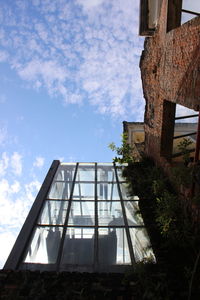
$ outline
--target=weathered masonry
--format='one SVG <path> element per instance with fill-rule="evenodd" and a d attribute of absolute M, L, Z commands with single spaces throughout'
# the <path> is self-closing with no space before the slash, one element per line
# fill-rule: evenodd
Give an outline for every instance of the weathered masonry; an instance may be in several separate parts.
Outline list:
<path fill-rule="evenodd" d="M 198 7 L 198 1 L 167 0 L 159 1 L 141 1 L 140 34 L 148 36 L 145 41 L 144 50 L 142 54 L 140 64 L 144 95 L 146 101 L 145 120 L 144 124 L 145 136 L 145 150 L 149 156 L 153 157 L 158 163 L 163 164 L 170 162 L 172 154 L 175 117 L 176 104 L 195 110 L 198 115 L 200 108 L 200 16 L 200 11 L 195 11 Z M 152 15 L 152 9 L 156 7 L 156 15 Z"/>

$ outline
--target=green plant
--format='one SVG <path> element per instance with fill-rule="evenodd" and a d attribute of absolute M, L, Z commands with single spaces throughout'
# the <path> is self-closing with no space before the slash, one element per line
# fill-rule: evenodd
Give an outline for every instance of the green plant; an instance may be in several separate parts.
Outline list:
<path fill-rule="evenodd" d="M 132 148 L 128 142 L 128 137 L 127 133 L 124 133 L 120 136 L 122 136 L 122 143 L 120 147 L 117 147 L 113 142 L 108 145 L 108 146 L 112 151 L 116 152 L 117 156 L 113 159 L 113 161 L 121 164 L 124 163 L 130 163 L 135 161 L 135 160 L 132 154 Z"/>
<path fill-rule="evenodd" d="M 162 234 L 166 236 L 174 235 L 176 230 L 175 227 L 176 229 L 177 212 L 178 204 L 177 197 L 171 193 L 166 190 L 164 190 L 162 196 L 156 199 L 157 204 L 156 207 L 156 221 L 159 227 L 160 227 L 161 233 Z"/>
<path fill-rule="evenodd" d="M 193 169 L 192 167 L 188 167 L 185 165 L 179 165 L 179 166 L 172 168 L 172 174 L 173 182 L 178 189 L 182 185 L 186 187 L 191 187 L 191 185 L 193 181 Z"/>
<path fill-rule="evenodd" d="M 190 161 L 190 150 L 188 148 L 192 143 L 192 141 L 190 139 L 186 138 L 184 138 L 178 145 L 178 147 L 177 145 L 179 151 L 181 152 L 183 156 L 184 164 L 187 165 Z"/>
<path fill-rule="evenodd" d="M 125 167 L 123 174 L 131 184 L 132 190 L 132 195 L 138 195 L 140 199 L 139 202 L 139 208 L 149 235 L 154 252 L 156 256 L 157 263 L 155 265 L 141 263 L 141 265 L 136 264 L 135 275 L 138 280 L 137 287 L 142 291 L 139 299 L 188 299 L 192 299 L 196 291 L 200 293 L 199 281 L 200 275 L 200 256 L 199 252 L 200 240 L 200 230 L 194 229 L 194 225 L 189 210 L 184 204 L 185 200 L 179 197 L 179 189 L 174 189 L 174 182 L 176 182 L 176 186 L 184 185 L 189 188 L 194 179 L 199 183 L 200 173 L 200 165 L 195 166 L 191 165 L 187 167 L 184 163 L 173 169 L 173 175 L 170 179 L 163 173 L 162 169 L 158 168 L 149 158 L 144 157 L 141 161 L 132 163 Z M 191 200 L 199 202 L 200 198 L 198 193 L 198 197 Z M 159 269 L 157 275 L 154 269 L 157 265 Z M 166 292 L 170 291 L 169 296 Z"/>

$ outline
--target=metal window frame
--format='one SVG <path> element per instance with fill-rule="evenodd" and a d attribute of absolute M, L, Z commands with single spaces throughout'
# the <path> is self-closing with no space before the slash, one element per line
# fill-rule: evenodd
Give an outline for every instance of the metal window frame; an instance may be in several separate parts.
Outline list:
<path fill-rule="evenodd" d="M 44 200 L 48 192 L 54 177 L 58 168 L 60 164 L 60 160 L 54 160 L 47 174 L 40 190 L 34 202 L 30 211 L 20 232 L 15 243 L 7 260 L 4 266 L 4 269 L 11 269 L 16 270 L 19 268 L 28 244 L 31 238 L 32 234 L 34 230 L 41 210 L 43 206 Z"/>
<path fill-rule="evenodd" d="M 104 268 L 111 272 L 117 270 L 117 271 L 132 267 L 136 263 L 133 246 L 130 234 L 130 228 L 145 228 L 145 225 L 129 225 L 127 220 L 126 211 L 124 203 L 127 202 L 134 202 L 139 200 L 124 200 L 120 185 L 122 183 L 127 181 L 119 180 L 118 173 L 118 166 L 114 163 L 112 163 L 113 172 L 113 176 L 115 176 L 115 181 L 97 181 L 98 167 L 101 163 L 95 163 L 90 167 L 94 168 L 94 181 L 89 181 L 89 182 L 94 184 L 94 200 L 87 200 L 90 202 L 94 202 L 94 225 L 68 225 L 72 203 L 72 201 L 77 202 L 85 202 L 85 200 L 74 200 L 73 196 L 75 184 L 81 182 L 77 178 L 77 174 L 79 169 L 80 163 L 76 162 L 73 178 L 70 182 L 72 183 L 69 199 L 51 199 L 47 197 L 53 182 L 57 182 L 54 179 L 59 166 L 61 165 L 59 161 L 53 161 L 48 173 L 25 222 L 5 265 L 3 269 L 19 269 L 42 270 L 50 270 L 61 271 L 65 270 L 70 271 L 81 271 L 82 267 L 84 271 L 95 272 L 104 271 Z M 63 268 L 62 259 L 66 235 L 68 228 L 90 228 L 94 229 L 94 257 L 92 265 L 77 267 L 65 264 Z M 126 236 L 131 263 L 129 264 L 103 266 L 99 264 L 99 229 L 101 228 L 124 229 Z M 58 250 L 57 258 L 55 263 L 48 264 L 23 262 L 23 260 L 28 250 L 28 246 L 33 238 L 33 234 L 37 228 L 46 228 L 62 228 L 62 233 Z M 65 216 L 65 220 L 63 224 L 40 224 L 38 221 L 44 206 L 47 201 L 64 201 L 68 202 L 67 211 Z M 122 213 L 124 224 L 122 225 L 98 225 L 98 206 L 102 201 L 111 203 L 113 202 L 117 202 L 121 204 Z M 98 192 L 97 188 L 99 183 L 107 183 L 116 184 L 120 199 L 116 200 L 111 199 L 107 200 L 98 200 Z M 89 183 L 86 180 L 82 183 Z M 60 182 L 69 182 L 67 181 L 57 181 Z"/>

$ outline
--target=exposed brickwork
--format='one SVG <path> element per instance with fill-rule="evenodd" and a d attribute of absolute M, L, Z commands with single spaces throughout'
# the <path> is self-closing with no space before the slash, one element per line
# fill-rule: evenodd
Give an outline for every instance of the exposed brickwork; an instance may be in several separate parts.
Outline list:
<path fill-rule="evenodd" d="M 167 0 L 163 0 L 159 24 L 154 36 L 146 39 L 140 65 L 143 85 L 144 95 L 146 101 L 145 124 L 145 130 L 146 138 L 145 147 L 147 154 L 151 156 L 159 163 L 164 160 L 162 152 L 161 142 L 166 136 L 165 132 L 168 121 L 170 129 L 168 133 L 169 137 L 172 133 L 173 127 L 171 123 L 174 106 L 170 106 L 167 114 L 163 112 L 164 102 L 165 100 L 183 105 L 194 110 L 199 110 L 200 104 L 200 17 L 195 18 L 179 27 L 167 32 Z M 171 147 L 170 143 L 167 144 Z"/>

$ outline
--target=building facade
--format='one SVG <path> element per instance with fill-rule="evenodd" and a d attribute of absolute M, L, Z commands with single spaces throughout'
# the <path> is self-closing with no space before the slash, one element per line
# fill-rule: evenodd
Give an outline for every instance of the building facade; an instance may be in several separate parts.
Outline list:
<path fill-rule="evenodd" d="M 145 139 L 145 149 L 146 153 L 159 163 L 163 165 L 171 161 L 173 148 L 173 142 L 175 119 L 176 104 L 192 109 L 198 113 L 200 109 L 200 92 L 199 88 L 200 84 L 200 22 L 199 11 L 195 12 L 190 9 L 188 15 L 188 9 L 191 7 L 186 6 L 187 2 L 191 6 L 197 1 L 164 0 L 163 1 L 141 1 L 141 7 L 148 6 L 148 11 L 141 11 L 142 16 L 141 20 L 149 17 L 148 13 L 153 2 L 156 2 L 159 7 L 159 14 L 155 25 L 150 34 L 144 30 L 142 35 L 152 35 L 146 38 L 140 64 L 144 96 L 146 102 L 145 117 L 144 121 Z M 185 14 L 190 16 L 191 20 L 184 22 Z"/>

